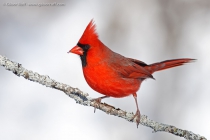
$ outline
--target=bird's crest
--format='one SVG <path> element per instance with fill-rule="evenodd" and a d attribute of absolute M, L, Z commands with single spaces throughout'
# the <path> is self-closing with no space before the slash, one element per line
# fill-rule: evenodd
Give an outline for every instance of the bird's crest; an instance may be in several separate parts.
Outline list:
<path fill-rule="evenodd" d="M 87 26 L 84 32 L 79 41 L 79 43 L 84 44 L 90 44 L 96 41 L 98 41 L 98 34 L 96 32 L 96 25 L 94 23 L 93 18 Z"/>

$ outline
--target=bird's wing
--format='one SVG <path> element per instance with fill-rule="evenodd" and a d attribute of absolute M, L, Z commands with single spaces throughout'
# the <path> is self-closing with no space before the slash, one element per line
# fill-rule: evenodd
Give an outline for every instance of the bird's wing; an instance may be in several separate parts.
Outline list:
<path fill-rule="evenodd" d="M 147 64 L 141 61 L 129 58 L 124 57 L 118 54 L 116 55 L 112 58 L 111 66 L 112 64 L 113 69 L 117 71 L 121 76 L 122 74 L 122 77 L 126 78 L 143 79 L 148 78 L 152 78 L 154 79 L 150 72 L 143 67 L 148 65 Z"/>

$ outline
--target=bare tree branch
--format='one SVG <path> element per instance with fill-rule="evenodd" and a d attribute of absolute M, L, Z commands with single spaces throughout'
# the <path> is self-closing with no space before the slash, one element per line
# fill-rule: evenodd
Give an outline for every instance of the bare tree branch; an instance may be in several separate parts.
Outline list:
<path fill-rule="evenodd" d="M 35 72 L 26 69 L 20 64 L 12 61 L 3 56 L 0 55 L 0 65 L 4 67 L 5 67 L 6 70 L 12 71 L 15 75 L 24 77 L 24 78 L 29 80 L 47 86 L 45 87 L 49 87 L 63 91 L 63 92 L 76 101 L 76 103 L 86 106 L 90 106 L 94 107 L 94 105 L 95 101 L 90 99 L 93 99 L 86 93 L 85 93 L 78 89 L 62 83 L 58 82 L 57 81 L 50 78 L 49 76 L 45 75 L 41 75 Z M 152 128 L 154 131 L 152 132 L 164 131 L 178 136 L 183 137 L 188 140 L 208 140 L 204 137 L 187 130 L 183 130 L 175 127 L 175 126 L 165 124 L 156 122 L 155 121 L 150 119 L 145 115 L 141 115 L 141 118 L 140 123 L 145 126 Z M 122 110 L 118 108 L 116 108 L 108 104 L 104 103 L 100 103 L 97 108 L 108 114 L 120 117 L 130 122 L 136 122 L 136 119 L 132 120 L 134 114 Z"/>

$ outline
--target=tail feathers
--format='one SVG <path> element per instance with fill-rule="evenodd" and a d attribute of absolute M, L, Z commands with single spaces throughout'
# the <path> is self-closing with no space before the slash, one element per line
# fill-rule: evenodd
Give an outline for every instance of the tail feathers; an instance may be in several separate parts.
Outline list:
<path fill-rule="evenodd" d="M 196 60 L 197 59 L 183 58 L 181 59 L 176 59 L 168 60 L 152 64 L 151 64 L 147 66 L 144 67 L 149 71 L 149 72 L 154 73 L 154 72 L 166 69 L 171 68 L 178 66 L 184 65 L 186 63 L 192 62 Z"/>

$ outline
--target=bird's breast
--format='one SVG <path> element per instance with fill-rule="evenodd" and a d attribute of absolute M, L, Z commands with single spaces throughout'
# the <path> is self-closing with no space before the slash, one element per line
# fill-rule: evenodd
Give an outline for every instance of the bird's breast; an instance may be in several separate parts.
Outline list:
<path fill-rule="evenodd" d="M 103 63 L 92 65 L 87 65 L 87 67 L 84 67 L 83 70 L 84 76 L 87 82 L 91 88 L 98 92 L 107 96 L 115 97 L 117 98 L 124 97 L 137 92 L 140 86 L 141 82 L 142 81 L 138 79 L 126 78 L 122 77 L 120 74 L 107 64 L 102 62 Z"/>

